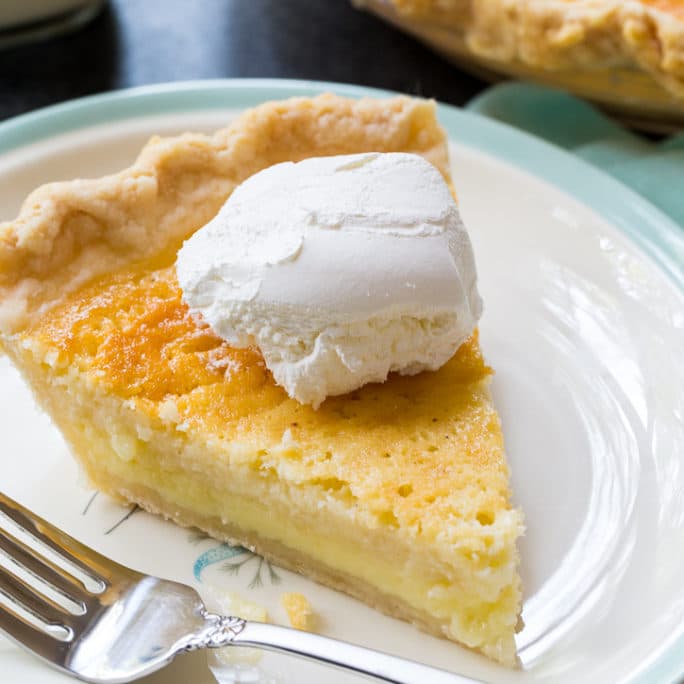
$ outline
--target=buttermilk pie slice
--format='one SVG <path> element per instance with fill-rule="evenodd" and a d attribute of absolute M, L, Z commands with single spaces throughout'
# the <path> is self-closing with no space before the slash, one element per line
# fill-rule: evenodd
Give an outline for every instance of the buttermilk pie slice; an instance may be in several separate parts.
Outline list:
<path fill-rule="evenodd" d="M 457 641 L 509 666 L 516 663 L 514 634 L 520 618 L 521 596 L 516 540 L 522 532 L 521 512 L 512 507 L 500 423 L 488 390 L 491 371 L 484 363 L 475 332 L 440 370 L 407 377 L 394 374 L 383 384 L 369 384 L 351 393 L 326 399 L 317 411 L 290 398 L 274 381 L 257 349 L 233 349 L 186 309 L 173 267 L 180 244 L 212 218 L 238 184 L 260 170 L 282 161 L 361 152 L 408 152 L 422 155 L 449 178 L 446 138 L 430 102 L 407 98 L 353 101 L 328 95 L 265 104 L 242 115 L 229 127 L 210 136 L 192 134 L 151 140 L 131 167 L 111 177 L 45 185 L 28 197 L 17 219 L 0 225 L 0 342 L 67 439 L 95 486 L 104 492 L 231 543 L 242 544 L 272 560 L 437 635 Z"/>

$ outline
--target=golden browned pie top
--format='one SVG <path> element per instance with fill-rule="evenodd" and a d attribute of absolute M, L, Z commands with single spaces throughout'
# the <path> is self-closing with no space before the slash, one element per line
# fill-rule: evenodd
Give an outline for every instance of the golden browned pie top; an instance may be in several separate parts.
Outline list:
<path fill-rule="evenodd" d="M 468 48 L 476 55 L 498 61 L 517 61 L 536 68 L 548 70 L 566 69 L 609 69 L 613 67 L 634 67 L 650 74 L 673 95 L 684 98 L 684 0 L 390 0 L 396 11 L 407 19 L 460 32 Z"/>
<path fill-rule="evenodd" d="M 507 502 L 506 474 L 500 444 L 488 432 L 498 430 L 497 416 L 489 404 L 483 404 L 480 384 L 490 373 L 480 354 L 476 336 L 463 345 L 453 359 L 439 371 L 405 378 L 394 373 L 384 384 L 369 384 L 349 395 L 328 398 L 317 411 L 298 403 L 276 385 L 257 350 L 231 348 L 206 326 L 191 316 L 183 302 L 172 266 L 146 266 L 111 274 L 74 294 L 21 334 L 33 347 L 52 352 L 52 365 L 74 367 L 112 394 L 135 403 L 135 407 L 156 421 L 170 420 L 192 434 L 211 438 L 230 437 L 230 442 L 278 448 L 278 466 L 305 479 L 349 500 L 353 496 L 380 512 L 392 510 L 401 526 L 429 536 L 440 531 L 428 529 L 432 520 L 468 519 L 475 505 L 482 523 L 493 522 L 493 511 L 503 510 Z M 423 493 L 420 499 L 413 495 L 413 485 Z"/>

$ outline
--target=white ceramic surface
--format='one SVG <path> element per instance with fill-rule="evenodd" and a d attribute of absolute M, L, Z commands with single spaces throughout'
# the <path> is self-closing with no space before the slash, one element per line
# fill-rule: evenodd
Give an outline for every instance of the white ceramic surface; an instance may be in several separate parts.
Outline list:
<path fill-rule="evenodd" d="M 503 421 L 516 501 L 525 510 L 528 532 L 521 544 L 525 627 L 517 637 L 523 669 L 510 672 L 450 643 L 421 634 L 410 626 L 383 616 L 352 600 L 285 571 L 275 570 L 280 581 L 256 558 L 234 556 L 211 540 L 192 540 L 190 533 L 139 511 L 117 526 L 128 511 L 98 495 L 85 510 L 92 495 L 49 420 L 36 409 L 29 393 L 6 359 L 0 358 L 0 488 L 99 551 L 138 569 L 194 584 L 202 592 L 231 590 L 266 607 L 274 622 L 287 621 L 278 599 L 283 591 L 304 591 L 321 619 L 322 632 L 418 659 L 492 682 L 525 684 L 538 682 L 598 684 L 669 680 L 641 676 L 684 632 L 684 354 L 684 306 L 682 295 L 654 263 L 616 228 L 573 198 L 536 177 L 465 145 L 453 144 L 454 174 L 463 212 L 473 240 L 485 306 L 481 329 L 482 347 L 495 370 L 494 393 Z M 235 113 L 216 111 L 140 118 L 94 127 L 44 140 L 0 156 L 0 218 L 11 218 L 28 190 L 48 180 L 95 176 L 124 167 L 150 134 L 212 129 L 225 124 Z M 290 659 L 268 655 L 257 663 L 263 681 L 307 683 L 360 681 Z M 0 646 L 1 681 L 46 684 L 70 681 L 7 644 Z M 146 681 L 165 684 L 212 682 L 201 655 L 192 655 Z M 225 564 L 244 562 L 236 574 L 226 571 Z M 244 666 L 242 679 L 254 670 Z"/>

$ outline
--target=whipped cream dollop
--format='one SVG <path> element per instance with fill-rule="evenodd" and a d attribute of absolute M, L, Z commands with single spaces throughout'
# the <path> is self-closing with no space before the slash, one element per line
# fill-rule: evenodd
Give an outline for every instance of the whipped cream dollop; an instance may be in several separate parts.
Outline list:
<path fill-rule="evenodd" d="M 369 382 L 385 381 L 391 371 L 409 375 L 442 367 L 474 329 L 483 307 L 476 286 L 476 271 L 471 244 L 450 191 L 438 170 L 420 156 L 401 153 L 369 153 L 315 158 L 278 164 L 253 175 L 236 189 L 213 220 L 197 232 L 181 247 L 176 264 L 178 281 L 191 312 L 199 314 L 217 334 L 236 347 L 258 346 L 276 382 L 293 398 L 317 408 L 326 397 L 351 391 Z"/>

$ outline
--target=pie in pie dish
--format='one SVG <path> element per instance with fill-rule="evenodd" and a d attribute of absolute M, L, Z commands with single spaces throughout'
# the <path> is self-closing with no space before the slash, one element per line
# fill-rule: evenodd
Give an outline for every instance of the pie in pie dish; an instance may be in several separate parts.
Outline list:
<path fill-rule="evenodd" d="M 487 71 L 532 79 L 565 88 L 598 101 L 681 114 L 684 107 L 684 0 L 355 0 L 355 4 L 372 10 L 420 37 L 449 56 L 461 62 L 474 62 Z"/>
<path fill-rule="evenodd" d="M 316 411 L 291 399 L 273 380 L 257 349 L 233 349 L 186 309 L 173 266 L 181 243 L 212 218 L 236 186 L 257 171 L 282 161 L 345 153 L 402 151 L 423 155 L 449 179 L 446 139 L 430 102 L 403 97 L 387 100 L 350 100 L 327 95 L 265 104 L 243 114 L 231 126 L 210 136 L 191 134 L 149 141 L 133 166 L 114 176 L 46 185 L 29 196 L 16 220 L 0 225 L 0 342 L 68 441 L 95 486 L 109 494 L 232 543 L 241 544 L 284 566 L 348 593 L 389 614 L 456 641 L 510 666 L 516 663 L 514 636 L 520 617 L 521 595 L 516 540 L 522 532 L 521 513 L 511 505 L 500 423 L 488 390 L 492 370 L 484 364 L 476 331 L 440 370 L 411 376 L 392 375 L 385 384 L 369 384 L 349 394 L 328 398 Z"/>

